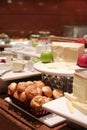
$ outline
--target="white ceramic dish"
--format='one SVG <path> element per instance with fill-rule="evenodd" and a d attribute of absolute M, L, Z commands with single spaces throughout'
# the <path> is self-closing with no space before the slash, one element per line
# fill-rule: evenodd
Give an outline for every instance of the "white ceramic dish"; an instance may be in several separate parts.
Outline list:
<path fill-rule="evenodd" d="M 34 76 L 40 75 L 40 72 L 38 72 L 34 70 L 32 71 L 33 70 L 29 71 L 25 68 L 24 71 L 20 72 L 14 72 L 10 71 L 6 73 L 0 77 L 1 80 L 6 81 L 18 79 L 26 78 Z M 6 70 L 2 70 L 4 71 L 0 71 L 0 74 L 4 73 Z"/>
<path fill-rule="evenodd" d="M 74 107 L 74 111 L 75 112 L 71 113 L 67 105 L 67 99 L 64 97 L 60 97 L 62 98 L 56 99 L 54 100 L 44 104 L 43 107 L 45 109 L 51 112 L 53 112 L 59 115 L 64 117 L 68 120 L 73 122 L 86 128 L 87 128 L 87 115 L 86 115 L 82 113 L 76 109 Z"/>
<path fill-rule="evenodd" d="M 75 72 L 75 70 L 71 69 L 69 70 L 63 69 L 62 65 L 60 69 L 51 69 L 45 66 L 46 64 L 47 63 L 37 62 L 39 63 L 35 63 L 33 66 L 36 70 L 41 72 L 44 73 L 57 75 L 62 76 L 73 76 Z"/>

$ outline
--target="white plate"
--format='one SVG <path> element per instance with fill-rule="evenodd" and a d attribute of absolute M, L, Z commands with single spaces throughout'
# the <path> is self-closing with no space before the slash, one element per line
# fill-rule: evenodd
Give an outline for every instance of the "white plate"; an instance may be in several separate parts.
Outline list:
<path fill-rule="evenodd" d="M 41 73 L 53 74 L 61 76 L 73 76 L 75 72 L 75 70 L 73 69 L 68 69 L 70 70 L 66 69 L 63 69 L 62 65 L 60 69 L 51 69 L 46 66 L 46 64 L 49 64 L 47 63 L 37 62 L 39 63 L 35 63 L 33 67 L 38 71 L 43 72 Z M 79 68 L 80 70 L 80 67 Z"/>
<path fill-rule="evenodd" d="M 23 72 L 13 72 L 11 71 L 6 73 L 0 77 L 1 80 L 6 81 L 19 79 L 31 77 L 35 76 L 40 75 L 40 72 L 34 71 L 36 70 L 31 70 L 31 71 L 26 69 L 26 67 Z M 4 71 L 0 71 L 0 74 L 4 73 L 6 70 L 2 70 Z"/>
<path fill-rule="evenodd" d="M 64 97 L 60 97 L 62 98 L 56 99 L 54 100 L 44 104 L 43 107 L 45 109 L 51 112 L 53 112 L 57 114 L 66 118 L 66 119 L 71 121 L 77 124 L 87 128 L 87 115 L 86 115 L 82 113 L 76 109 L 74 107 L 74 111 L 72 114 L 69 110 L 67 105 L 67 101 L 66 103 L 67 99 Z"/>

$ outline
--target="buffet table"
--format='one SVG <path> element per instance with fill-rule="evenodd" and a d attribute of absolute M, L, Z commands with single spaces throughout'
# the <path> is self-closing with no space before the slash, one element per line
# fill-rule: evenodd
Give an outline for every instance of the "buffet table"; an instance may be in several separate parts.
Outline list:
<path fill-rule="evenodd" d="M 81 130 L 83 129 L 86 130 L 80 126 L 76 125 L 66 121 L 56 125 L 52 127 L 48 127 L 46 124 L 42 123 L 34 118 L 28 115 L 19 109 L 15 107 L 7 102 L 6 102 L 5 98 L 8 97 L 7 92 L 6 90 L 5 93 L 1 93 L 0 96 L 0 127 L 1 129 L 16 130 L 33 130 L 31 129 L 37 130 L 35 129 L 40 130 L 44 129 L 47 130 L 72 130 L 76 129 L 79 130 L 77 129 Z M 11 80 L 7 79 L 7 81 L 4 81 L 4 79 L 9 73 L 13 73 L 11 72 L 10 72 L 6 74 L 1 77 L 1 81 L 2 80 L 0 83 L 5 82 L 9 83 L 8 84 L 14 81 L 18 82 L 21 81 L 33 80 L 37 80 L 42 78 L 41 74 L 38 72 L 36 72 L 36 75 L 35 72 L 31 72 L 34 73 L 33 76 L 31 73 L 29 77 L 29 72 L 28 75 L 24 76 L 24 74 L 20 76 L 17 76 L 17 74 L 16 74 L 16 78 L 12 78 Z M 3 84 L 1 84 L 0 87 L 3 88 Z M 5 89 L 7 88 L 5 85 Z M 9 77 L 8 75 L 7 77 Z M 3 123 L 4 121 L 4 125 Z"/>
<path fill-rule="evenodd" d="M 34 67 L 35 71 L 30 71 L 25 69 L 23 72 L 19 73 L 14 73 L 11 71 L 10 71 L 6 73 L 0 77 L 0 112 L 0 129 L 6 130 L 4 129 L 13 130 L 11 129 L 16 130 L 52 130 L 50 129 L 55 130 L 87 130 L 83 127 L 73 123 L 68 120 L 65 120 L 64 122 L 57 124 L 56 125 L 51 127 L 46 125 L 46 123 L 43 123 L 41 122 L 37 119 L 33 118 L 33 116 L 29 115 L 28 114 L 17 107 L 16 107 L 10 103 L 5 100 L 8 96 L 7 92 L 7 88 L 8 84 L 9 84 L 14 81 L 17 82 L 21 81 L 36 80 L 41 79 L 48 85 L 50 84 L 51 87 L 55 87 L 55 86 L 62 89 L 64 93 L 64 91 L 66 91 L 71 93 L 72 91 L 72 86 L 73 76 L 74 72 L 72 71 L 66 73 L 64 70 L 64 72 L 62 71 L 57 72 L 53 70 L 54 71 L 49 71 L 42 66 L 44 65 L 40 63 L 36 63 L 33 67 Z M 32 57 L 36 57 L 39 58 L 40 56 L 40 54 L 32 53 L 20 51 L 18 51 L 17 54 L 21 54 L 24 56 Z M 4 92 L 6 93 L 3 93 Z"/>

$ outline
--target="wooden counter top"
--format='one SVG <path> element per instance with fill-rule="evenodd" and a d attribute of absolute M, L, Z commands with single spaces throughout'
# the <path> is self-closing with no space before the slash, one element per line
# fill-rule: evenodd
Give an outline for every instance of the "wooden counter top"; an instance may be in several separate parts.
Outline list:
<path fill-rule="evenodd" d="M 9 103 L 5 102 L 4 97 L 5 99 L 6 95 L 0 95 L 0 128 L 4 129 L 13 130 L 11 129 L 16 130 L 52 130 L 50 129 L 55 130 L 73 130 L 77 129 L 81 130 L 85 129 L 84 130 L 86 129 L 79 126 L 77 126 L 71 125 L 67 123 L 63 123 L 55 127 L 51 128 L 50 128 L 38 121 L 29 116 L 25 115 L 26 114 L 8 104 Z M 72 126 L 74 127 L 71 127 Z"/>

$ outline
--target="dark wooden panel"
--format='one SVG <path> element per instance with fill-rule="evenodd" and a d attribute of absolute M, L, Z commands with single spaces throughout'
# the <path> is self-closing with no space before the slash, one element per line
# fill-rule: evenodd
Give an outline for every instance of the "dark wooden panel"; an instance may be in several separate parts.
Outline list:
<path fill-rule="evenodd" d="M 51 14 L 58 15 L 71 15 L 76 14 L 83 15 L 83 14 L 87 15 L 87 1 L 85 0 L 80 0 L 74 1 L 76 0 L 34 0 L 36 1 L 32 0 L 12 0 L 12 3 L 7 3 L 7 0 L 0 0 L 3 2 L 0 2 L 0 14 L 46 14 L 53 15 Z"/>
<path fill-rule="evenodd" d="M 57 16 L 52 16 L 46 15 L 48 16 L 40 15 L 29 15 L 31 16 L 25 15 L 14 15 L 16 16 L 10 15 L 3 15 L 5 16 L 1 16 L 1 23 L 0 30 L 7 30 L 9 34 L 10 33 L 15 34 L 15 32 L 20 32 L 20 34 L 27 33 L 27 34 L 32 33 L 30 32 L 36 33 L 41 30 L 48 31 L 50 30 L 54 35 L 55 33 L 55 31 L 59 33 L 58 30 L 59 32 L 58 28 L 60 28 L 60 19 L 59 21 Z"/>
<path fill-rule="evenodd" d="M 20 36 L 20 37 L 29 35 L 31 33 L 36 33 L 41 30 L 45 31 L 49 31 L 53 34 L 58 35 L 62 35 L 64 25 L 87 25 L 87 1 L 85 0 L 46 0 L 9 0 L 13 2 L 10 3 L 6 1 L 10 1 L 8 0 L 0 0 L 0 33 L 4 32 L 10 35 L 11 36 Z"/>

